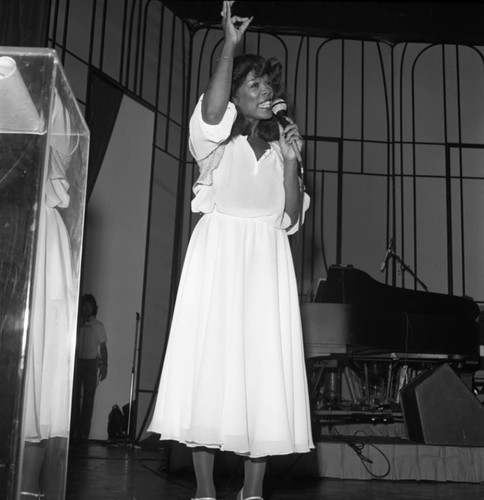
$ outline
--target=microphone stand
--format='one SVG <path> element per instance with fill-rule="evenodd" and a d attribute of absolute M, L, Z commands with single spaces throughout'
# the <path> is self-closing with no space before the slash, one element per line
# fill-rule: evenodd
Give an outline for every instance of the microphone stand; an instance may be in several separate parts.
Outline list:
<path fill-rule="evenodd" d="M 132 410 L 134 395 L 135 370 L 136 364 L 138 341 L 140 318 L 140 313 L 136 311 L 136 322 L 135 335 L 132 366 L 131 373 L 131 378 L 129 400 L 129 405 L 127 427 L 126 435 L 125 440 L 125 446 L 135 446 L 131 439 L 131 432 Z"/>
<path fill-rule="evenodd" d="M 414 279 L 421 285 L 423 289 L 427 292 L 429 291 L 427 286 L 417 277 L 415 273 L 408 265 L 404 263 L 400 256 L 397 254 L 392 250 L 391 253 L 391 257 L 392 257 L 398 262 L 400 266 L 400 270 L 401 270 L 403 274 L 405 271 L 409 272 Z"/>

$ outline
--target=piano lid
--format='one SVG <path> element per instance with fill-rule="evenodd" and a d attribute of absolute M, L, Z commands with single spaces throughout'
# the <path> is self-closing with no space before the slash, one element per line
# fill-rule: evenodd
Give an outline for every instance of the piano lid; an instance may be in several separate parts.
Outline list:
<path fill-rule="evenodd" d="M 380 283 L 361 270 L 352 267 L 330 266 L 326 280 L 320 282 L 314 302 L 301 304 L 301 313 L 305 346 L 307 357 L 341 353 L 365 355 L 392 353 L 400 357 L 422 359 L 456 359 L 477 360 L 479 355 L 479 333 L 478 324 L 479 306 L 470 298 L 398 288 Z"/>
<path fill-rule="evenodd" d="M 314 298 L 314 302 L 350 304 L 364 308 L 376 308 L 383 311 L 417 313 L 435 316 L 450 316 L 466 318 L 474 320 L 478 318 L 480 311 L 478 305 L 471 298 L 395 287 L 378 282 L 362 270 L 349 266 L 338 266 L 334 265 L 329 268 L 326 280 L 321 280 Z"/>

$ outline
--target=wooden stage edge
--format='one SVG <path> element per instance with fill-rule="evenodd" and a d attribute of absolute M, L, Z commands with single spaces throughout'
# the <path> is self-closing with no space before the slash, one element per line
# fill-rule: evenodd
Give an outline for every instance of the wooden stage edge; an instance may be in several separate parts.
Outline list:
<path fill-rule="evenodd" d="M 270 458 L 267 471 L 268 476 L 277 475 L 282 473 L 291 475 L 354 480 L 373 480 L 455 482 L 478 483 L 484 482 L 484 447 L 439 446 L 422 444 L 396 437 L 386 437 L 355 435 L 351 436 L 324 437 L 315 443 L 315 449 L 308 453 Z M 168 471 L 175 472 L 186 469 L 192 466 L 191 453 L 185 446 L 171 441 L 168 452 Z M 242 474 L 241 458 L 229 452 L 218 452 L 215 461 L 215 474 L 233 474 L 235 470 Z"/>
<path fill-rule="evenodd" d="M 403 481 L 413 480 L 418 481 L 454 482 L 480 483 L 484 481 L 484 447 L 439 446 L 416 443 L 403 439 L 379 438 L 366 439 L 362 436 L 349 437 L 345 436 L 338 438 L 330 438 L 316 442 L 318 476 L 324 478 L 332 478 L 358 480 L 369 480 L 373 479 Z"/>

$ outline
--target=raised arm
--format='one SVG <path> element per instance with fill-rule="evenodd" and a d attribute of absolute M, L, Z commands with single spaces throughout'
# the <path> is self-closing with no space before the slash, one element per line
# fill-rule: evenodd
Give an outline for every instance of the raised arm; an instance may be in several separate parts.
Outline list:
<path fill-rule="evenodd" d="M 221 14 L 222 16 L 222 25 L 224 33 L 224 42 L 221 54 L 216 64 L 215 69 L 209 81 L 202 103 L 202 117 L 205 122 L 211 125 L 219 124 L 222 119 L 226 110 L 230 97 L 234 53 L 253 17 L 245 18 L 231 15 L 231 8 L 235 1 L 224 1 Z M 239 27 L 235 27 L 237 23 L 242 23 Z"/>

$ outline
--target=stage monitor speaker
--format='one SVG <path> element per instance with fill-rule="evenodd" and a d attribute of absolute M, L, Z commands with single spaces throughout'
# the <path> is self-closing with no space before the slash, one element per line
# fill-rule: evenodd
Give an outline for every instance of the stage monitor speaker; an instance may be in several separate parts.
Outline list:
<path fill-rule="evenodd" d="M 402 409 L 408 437 L 410 440 L 422 443 L 436 445 L 471 446 L 484 446 L 484 407 L 465 384 L 448 364 L 443 364 L 432 370 L 428 370 L 403 387 L 400 392 Z"/>

